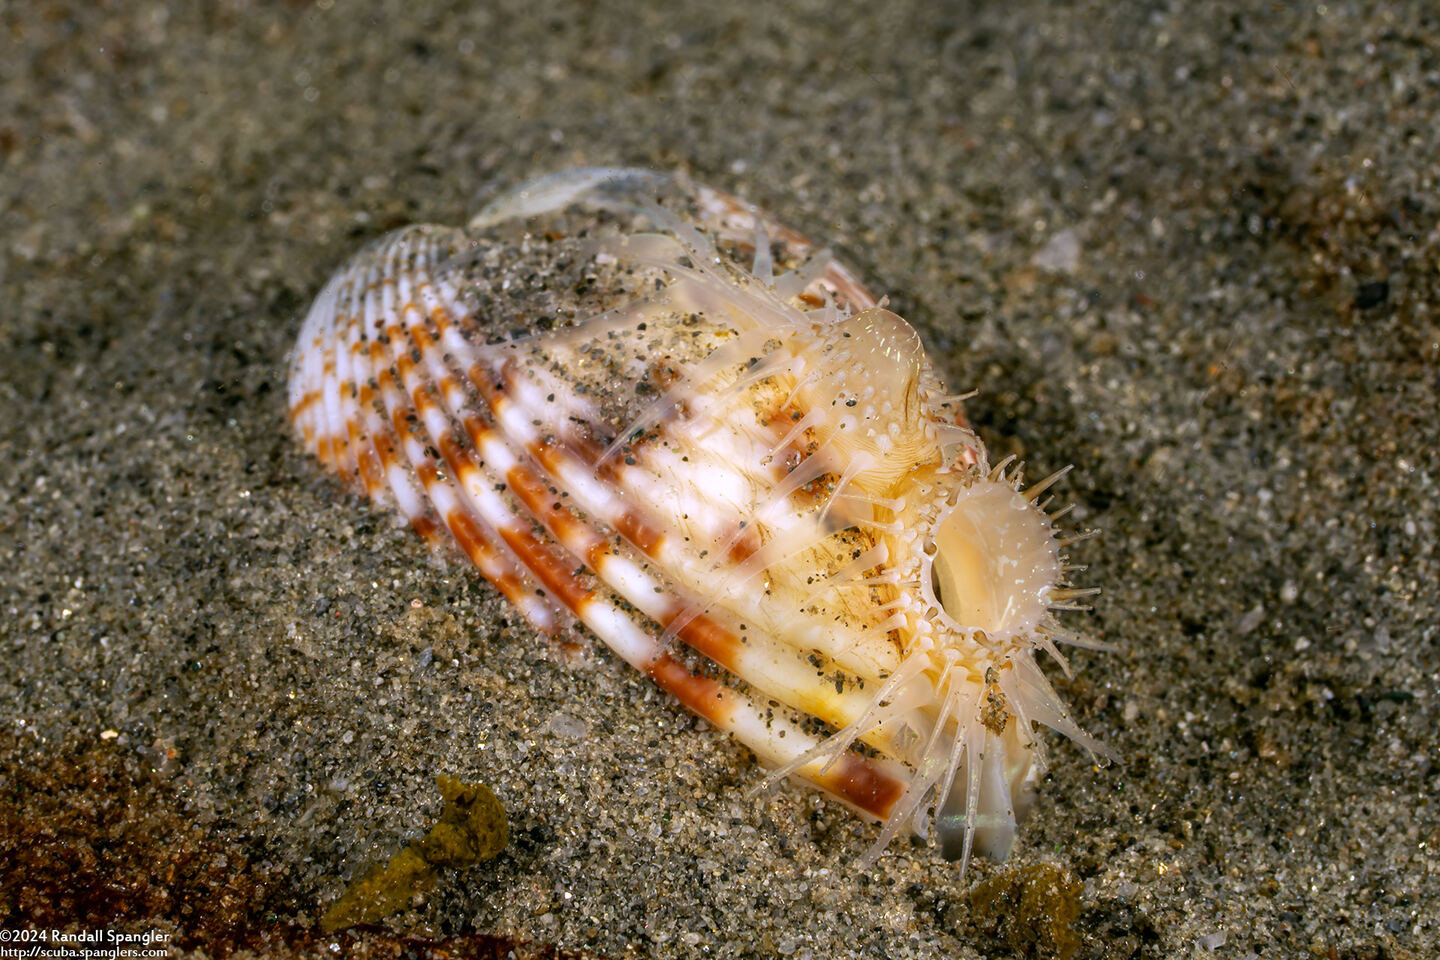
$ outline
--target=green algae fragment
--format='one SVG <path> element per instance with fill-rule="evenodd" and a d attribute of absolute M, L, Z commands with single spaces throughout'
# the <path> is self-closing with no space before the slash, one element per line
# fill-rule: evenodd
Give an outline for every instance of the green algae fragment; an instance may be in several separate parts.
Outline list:
<path fill-rule="evenodd" d="M 992 935 L 1003 940 L 1016 956 L 1070 960 L 1080 945 L 1080 938 L 1073 927 L 1080 914 L 1080 897 L 1083 891 L 1083 883 L 1061 868 L 1050 864 L 1040 863 L 1007 870 L 977 885 L 968 896 L 980 924 Z"/>
<path fill-rule="evenodd" d="M 444 804 L 439 821 L 423 838 L 408 845 L 386 864 L 373 866 L 345 894 L 331 905 L 320 922 L 320 932 L 327 934 L 359 924 L 375 923 L 408 907 L 416 895 L 434 888 L 440 868 L 464 868 L 497 855 L 508 844 L 509 832 L 505 811 L 492 791 L 482 783 L 468 784 L 443 774 L 436 779 Z"/>

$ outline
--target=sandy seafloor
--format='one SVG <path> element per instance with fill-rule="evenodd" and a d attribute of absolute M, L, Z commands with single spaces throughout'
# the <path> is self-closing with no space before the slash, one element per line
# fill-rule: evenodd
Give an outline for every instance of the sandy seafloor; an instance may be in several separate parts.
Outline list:
<path fill-rule="evenodd" d="M 1062 955 L 1063 903 L 1040 901 L 1038 923 L 971 903 L 973 886 L 1045 862 L 1073 877 L 1077 957 L 1440 957 L 1440 554 L 1436 554 L 1440 357 L 1440 16 L 1429 3 L 1010 2 L 933 4 L 165 3 L 0 1 L 0 924 L 168 930 L 176 952 L 316 953 L 494 949 L 512 939 L 526 956 L 953 958 Z M 1102 536 L 1076 552 L 1105 593 L 1071 624 L 1119 649 L 1076 652 L 1077 680 L 1056 679 L 1082 723 L 1126 758 L 1106 769 L 1055 736 L 1038 806 L 1008 865 L 979 860 L 963 878 L 932 847 L 899 842 L 869 871 L 855 866 L 875 828 L 799 787 L 751 796 L 761 774 L 746 752 L 684 712 L 594 643 L 570 652 L 540 640 L 469 570 L 437 563 L 409 530 L 339 488 L 297 449 L 284 420 L 284 364 L 305 305 L 339 261 L 365 240 L 409 221 L 463 222 L 499 186 L 576 163 L 674 168 L 747 197 L 844 254 L 924 337 L 994 451 L 1025 455 L 1035 474 L 1075 462 L 1065 493 Z M 430 898 L 362 937 L 306 933 L 351 878 L 433 823 L 439 772 L 490 783 L 508 807 L 516 839 L 498 861 L 445 877 Z"/>

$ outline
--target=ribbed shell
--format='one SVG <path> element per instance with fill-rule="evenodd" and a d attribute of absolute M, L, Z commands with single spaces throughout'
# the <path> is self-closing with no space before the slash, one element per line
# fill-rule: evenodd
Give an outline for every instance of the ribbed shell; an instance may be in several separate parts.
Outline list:
<path fill-rule="evenodd" d="M 544 634 L 560 631 L 572 617 L 683 704 L 741 740 L 780 776 L 793 774 L 885 824 L 872 855 L 904 826 L 925 834 L 932 808 L 947 856 L 1006 855 L 1039 767 L 1034 721 L 1103 751 L 1077 728 L 1035 662 L 1034 650 L 1074 639 L 1047 612 L 1084 593 L 1061 587 L 1062 562 L 1048 517 L 1004 464 L 993 468 L 905 322 L 882 309 L 845 266 L 727 194 L 642 170 L 579 169 L 532 181 L 495 200 L 465 229 L 428 225 L 408 227 L 373 242 L 340 269 L 310 308 L 289 377 L 291 418 L 307 449 L 357 489 L 400 510 L 427 541 L 459 551 Z"/>

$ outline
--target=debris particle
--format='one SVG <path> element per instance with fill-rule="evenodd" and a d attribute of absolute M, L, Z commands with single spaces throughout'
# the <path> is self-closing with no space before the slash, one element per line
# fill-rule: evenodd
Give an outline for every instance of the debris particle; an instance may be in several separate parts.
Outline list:
<path fill-rule="evenodd" d="M 466 784 L 451 776 L 441 775 L 437 781 L 444 803 L 439 822 L 420 840 L 408 845 L 385 865 L 375 865 L 325 912 L 319 927 L 325 935 L 354 925 L 377 922 L 409 906 L 415 896 L 433 888 L 440 868 L 463 868 L 494 857 L 508 844 L 509 832 L 505 811 L 491 790 L 483 784 Z"/>

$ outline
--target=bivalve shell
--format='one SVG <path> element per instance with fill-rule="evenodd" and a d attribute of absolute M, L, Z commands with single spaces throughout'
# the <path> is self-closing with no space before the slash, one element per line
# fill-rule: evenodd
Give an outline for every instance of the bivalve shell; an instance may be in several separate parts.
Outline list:
<path fill-rule="evenodd" d="M 371 243 L 338 271 L 312 305 L 292 361 L 289 414 L 306 448 L 358 490 L 399 510 L 425 539 L 462 554 L 544 634 L 580 623 L 656 684 L 751 748 L 778 778 L 801 778 L 884 825 L 868 857 L 877 854 L 900 829 L 936 833 L 947 857 L 1006 856 L 1042 765 L 1035 725 L 1050 726 L 1099 754 L 1107 751 L 1078 728 L 1036 662 L 1036 651 L 1082 641 L 1054 617 L 1088 592 L 1065 584 L 1064 538 L 1038 498 L 1059 474 L 1026 488 L 1008 461 L 995 465 L 938 378 L 912 326 L 888 310 L 831 254 L 732 197 L 677 177 L 630 169 L 578 169 L 531 181 L 495 200 L 464 229 L 427 225 L 405 228 Z"/>

